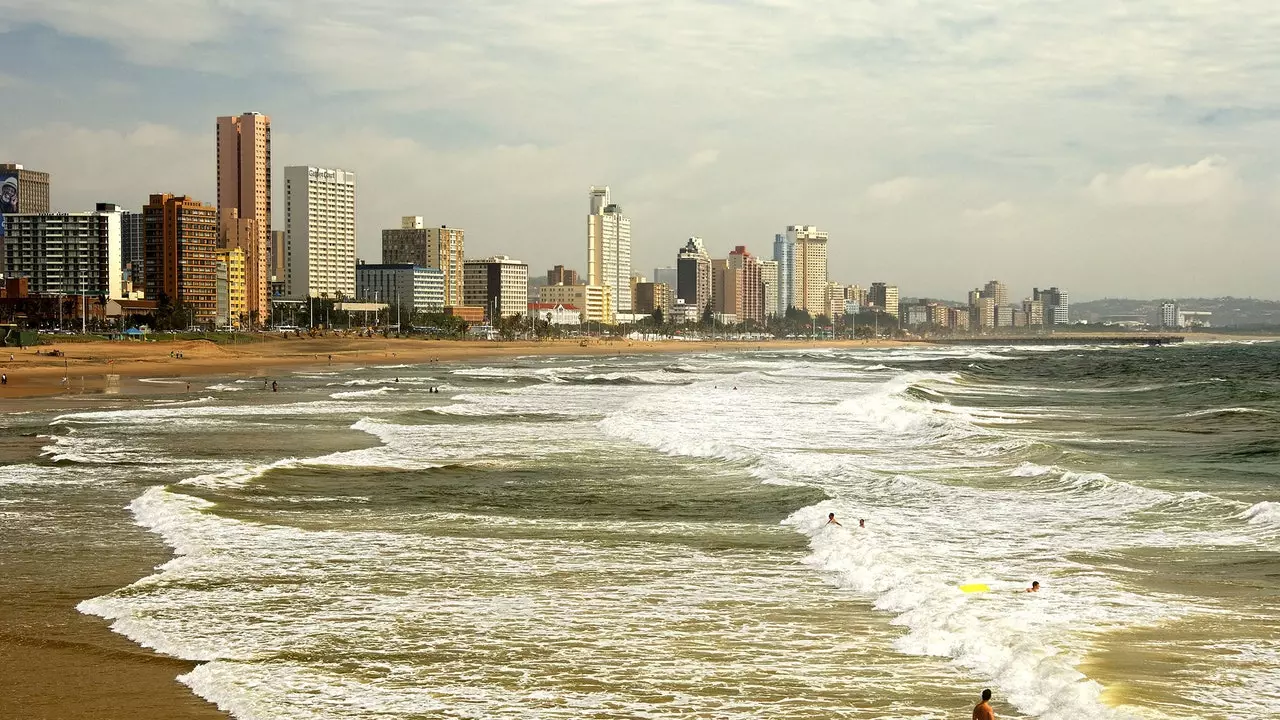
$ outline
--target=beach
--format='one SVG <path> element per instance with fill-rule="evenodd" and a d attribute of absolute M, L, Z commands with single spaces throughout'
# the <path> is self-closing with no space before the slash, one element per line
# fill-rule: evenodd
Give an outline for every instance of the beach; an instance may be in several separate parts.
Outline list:
<path fill-rule="evenodd" d="M 204 347 L 125 358 L 117 390 L 8 398 L 0 439 L 0 532 L 15 540 L 0 549 L 4 671 L 20 688 L 0 700 L 0 717 L 277 718 L 358 720 L 413 716 L 901 718 L 965 716 L 982 687 L 993 687 L 1000 718 L 1263 718 L 1280 712 L 1274 569 L 1280 561 L 1276 432 L 1280 388 L 1260 370 L 1275 365 L 1274 345 L 1191 345 L 1161 348 L 949 348 L 920 345 L 687 346 L 666 350 L 476 343 L 441 349 L 338 339 L 203 358 Z M 91 350 L 67 345 L 70 357 L 97 371 Z M 989 593 L 962 594 L 964 583 L 983 583 Z"/>
<path fill-rule="evenodd" d="M 807 340 L 733 341 L 638 341 L 618 339 L 519 341 L 466 341 L 405 339 L 335 335 L 284 339 L 278 336 L 257 335 L 245 342 L 220 344 L 203 340 L 169 340 L 157 335 L 154 341 L 125 340 L 57 343 L 56 336 L 44 338 L 44 346 L 21 348 L 0 348 L 0 369 L 7 374 L 10 382 L 0 388 L 0 399 L 93 393 L 140 392 L 137 381 L 142 378 L 194 378 L 207 376 L 278 377 L 294 368 L 335 365 L 348 367 L 363 364 L 413 364 L 468 361 L 482 358 L 533 355 L 589 356 L 664 353 L 728 352 L 771 349 L 892 347 L 917 343 L 889 340 L 853 341 Z"/>

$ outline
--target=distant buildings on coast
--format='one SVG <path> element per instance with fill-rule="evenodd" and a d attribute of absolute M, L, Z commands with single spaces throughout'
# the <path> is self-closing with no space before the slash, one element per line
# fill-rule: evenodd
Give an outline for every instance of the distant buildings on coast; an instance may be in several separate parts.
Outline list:
<path fill-rule="evenodd" d="M 250 329 L 270 325 L 280 306 L 298 306 L 320 300 L 364 303 L 393 311 L 402 323 L 417 313 L 442 313 L 491 324 L 521 315 L 600 324 L 714 324 L 764 330 L 784 322 L 816 328 L 866 321 L 878 328 L 930 332 L 977 332 L 1067 324 L 1071 318 L 1068 292 L 1060 287 L 1036 288 L 1020 299 L 995 279 L 972 291 L 964 303 L 906 297 L 894 283 L 877 280 L 864 285 L 833 280 L 828 266 L 832 237 L 814 224 L 789 224 L 762 250 L 740 242 L 718 249 L 698 235 L 671 244 L 671 264 L 653 269 L 651 278 L 637 272 L 632 263 L 632 221 L 607 185 L 588 187 L 582 272 L 565 258 L 531 275 L 528 262 L 504 255 L 468 259 L 465 230 L 412 215 L 381 231 L 380 263 L 358 260 L 356 238 L 357 173 L 349 169 L 304 165 L 283 168 L 283 228 L 273 227 L 271 117 L 251 112 L 215 118 L 216 205 L 174 192 L 157 193 L 138 211 L 103 202 L 85 212 L 51 213 L 49 174 L 14 164 L 0 164 L 0 275 L 19 280 L 0 300 L 82 297 L 102 321 L 182 306 L 195 324 Z M 1209 324 L 1205 315 L 1168 305 L 1161 310 L 1161 324 L 1170 328 Z"/>

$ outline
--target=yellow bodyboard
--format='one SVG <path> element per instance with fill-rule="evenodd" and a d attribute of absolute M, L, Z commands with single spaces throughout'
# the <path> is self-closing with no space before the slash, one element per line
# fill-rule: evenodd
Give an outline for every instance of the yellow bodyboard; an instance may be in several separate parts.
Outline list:
<path fill-rule="evenodd" d="M 972 593 L 989 592 L 990 590 L 989 585 L 978 583 L 971 583 L 958 586 L 961 591 L 965 593 Z"/>

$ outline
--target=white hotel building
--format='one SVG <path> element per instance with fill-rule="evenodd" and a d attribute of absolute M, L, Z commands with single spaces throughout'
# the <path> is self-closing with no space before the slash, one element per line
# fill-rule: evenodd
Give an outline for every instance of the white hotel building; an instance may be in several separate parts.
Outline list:
<path fill-rule="evenodd" d="M 285 217 L 286 295 L 293 298 L 319 297 L 332 298 L 354 298 L 356 294 L 356 239 L 355 206 L 356 175 L 352 171 L 302 166 L 285 167 Z"/>

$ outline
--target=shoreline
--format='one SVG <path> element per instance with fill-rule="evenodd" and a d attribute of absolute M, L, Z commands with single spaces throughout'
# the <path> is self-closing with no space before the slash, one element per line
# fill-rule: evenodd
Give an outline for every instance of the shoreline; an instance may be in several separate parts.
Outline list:
<path fill-rule="evenodd" d="M 144 379 L 175 379 L 220 377 L 277 377 L 294 370 L 324 366 L 349 366 L 357 364 L 420 364 L 537 355 L 568 357 L 649 354 L 697 354 L 709 352 L 856 348 L 871 349 L 929 345 L 918 341 L 877 340 L 869 341 L 794 340 L 753 342 L 741 341 L 594 341 L 584 345 L 578 340 L 516 341 L 465 341 L 337 337 L 289 339 L 267 338 L 239 344 L 221 345 L 205 340 L 158 342 L 122 341 L 73 342 L 21 349 L 0 347 L 0 370 L 8 375 L 8 383 L 0 387 L 0 398 L 67 398 L 83 395 L 118 394 L 137 395 Z M 164 392 L 167 385 L 179 393 L 185 390 L 181 382 L 145 388 L 153 392 Z"/>

